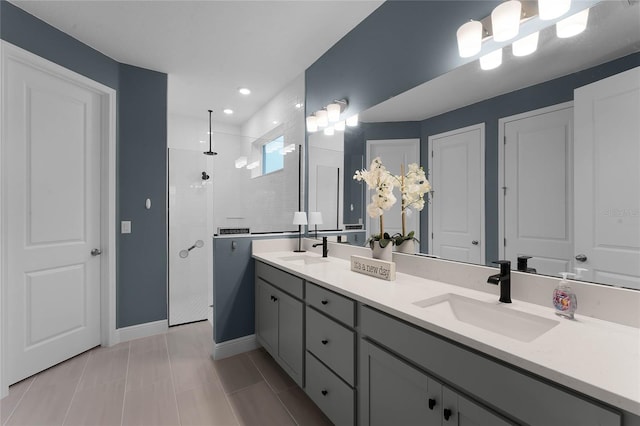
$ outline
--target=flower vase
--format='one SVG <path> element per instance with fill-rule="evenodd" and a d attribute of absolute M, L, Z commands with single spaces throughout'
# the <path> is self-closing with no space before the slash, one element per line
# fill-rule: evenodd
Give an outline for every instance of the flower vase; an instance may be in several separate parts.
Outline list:
<path fill-rule="evenodd" d="M 406 240 L 401 243 L 400 245 L 396 245 L 395 247 L 395 251 L 400 253 L 407 254 L 415 254 L 416 252 L 415 241 L 411 239 L 410 240 Z"/>
<path fill-rule="evenodd" d="M 392 260 L 393 245 L 390 241 L 385 248 L 381 247 L 379 241 L 373 241 L 372 246 L 372 258 L 391 262 Z"/>

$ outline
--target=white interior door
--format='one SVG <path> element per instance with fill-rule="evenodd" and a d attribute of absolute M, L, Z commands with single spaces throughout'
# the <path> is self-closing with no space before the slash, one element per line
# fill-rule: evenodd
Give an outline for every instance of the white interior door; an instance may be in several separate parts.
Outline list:
<path fill-rule="evenodd" d="M 210 230 L 213 218 L 213 168 L 212 157 L 205 156 L 201 152 L 178 149 L 169 149 L 169 326 L 207 319 L 209 310 L 209 290 L 211 286 L 212 256 L 212 242 Z M 202 179 L 202 172 L 206 172 L 210 179 Z"/>
<path fill-rule="evenodd" d="M 405 174 L 409 163 L 420 163 L 419 139 L 397 139 L 395 140 L 367 140 L 367 159 L 365 167 L 368 168 L 374 158 L 380 157 L 387 170 L 396 175 L 400 174 L 401 165 L 404 164 Z M 390 235 L 402 232 L 401 219 L 401 205 L 400 194 L 396 188 L 395 195 L 398 201 L 393 205 L 389 211 L 385 211 L 384 216 L 384 231 Z M 419 220 L 420 215 L 416 212 L 412 212 L 406 219 L 406 227 L 407 233 L 414 230 L 418 240 L 420 235 Z M 367 224 L 366 226 L 368 235 L 372 235 L 379 234 L 379 218 L 370 218 L 367 214 Z M 367 204 L 371 202 L 372 191 L 367 191 L 368 195 L 366 199 Z"/>
<path fill-rule="evenodd" d="M 518 256 L 524 255 L 533 257 L 529 261 L 529 266 L 536 269 L 537 273 L 555 276 L 564 271 L 572 272 L 573 243 L 573 107 L 569 103 L 530 112 L 499 120 L 503 136 L 503 219 L 503 250 L 501 257 L 512 262 L 515 268 Z"/>
<path fill-rule="evenodd" d="M 447 259 L 484 265 L 484 123 L 428 137 L 432 155 L 429 179 L 433 190 L 429 211 L 431 239 L 429 253 Z"/>
<path fill-rule="evenodd" d="M 638 67 L 575 90 L 575 201 L 576 217 L 575 254 L 577 260 L 581 254 L 587 259 L 583 262 L 577 261 L 575 265 L 589 269 L 584 279 L 633 288 L 640 288 L 640 170 L 638 166 L 640 160 L 640 67 Z"/>
<path fill-rule="evenodd" d="M 7 158 L 5 175 L 7 235 L 8 320 L 7 381 L 13 383 L 100 344 L 100 255 L 91 255 L 92 249 L 100 249 L 100 198 L 102 109 L 100 94 L 67 78 L 11 57 L 5 64 L 5 145 Z"/>

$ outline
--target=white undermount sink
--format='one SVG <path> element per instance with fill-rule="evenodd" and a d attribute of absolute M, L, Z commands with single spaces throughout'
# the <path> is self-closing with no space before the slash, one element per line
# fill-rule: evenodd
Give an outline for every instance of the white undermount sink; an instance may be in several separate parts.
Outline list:
<path fill-rule="evenodd" d="M 329 262 L 326 258 L 312 256 L 306 255 L 295 255 L 289 256 L 279 258 L 279 260 L 290 262 L 295 264 L 304 265 L 323 263 Z"/>
<path fill-rule="evenodd" d="M 511 338 L 524 342 L 530 342 L 537 338 L 558 325 L 558 321 L 511 309 L 503 304 L 485 302 L 450 293 L 414 302 L 414 305 L 427 309 L 431 312 L 450 318 Z"/>

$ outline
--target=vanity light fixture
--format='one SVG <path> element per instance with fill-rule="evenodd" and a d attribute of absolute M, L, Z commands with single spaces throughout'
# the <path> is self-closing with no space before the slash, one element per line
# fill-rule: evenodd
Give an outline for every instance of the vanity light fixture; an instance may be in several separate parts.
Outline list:
<path fill-rule="evenodd" d="M 500 66 L 502 62 L 502 47 L 496 50 L 485 55 L 480 58 L 480 63 L 481 69 L 485 70 L 489 70 L 494 69 Z"/>
<path fill-rule="evenodd" d="M 346 125 L 345 120 L 341 120 L 341 121 L 336 122 L 333 127 L 337 131 L 344 131 Z"/>
<path fill-rule="evenodd" d="M 498 42 L 507 41 L 513 39 L 518 35 L 522 8 L 520 1 L 516 0 L 508 0 L 497 6 L 491 13 L 491 20 L 494 40 Z"/>
<path fill-rule="evenodd" d="M 249 95 L 251 92 L 251 90 L 245 87 L 240 87 L 239 89 L 238 87 L 238 92 L 243 95 Z"/>
<path fill-rule="evenodd" d="M 295 151 L 296 145 L 292 143 L 293 144 L 286 145 L 288 146 L 283 147 L 283 155 L 285 155 L 288 153 Z"/>
<path fill-rule="evenodd" d="M 519 57 L 526 56 L 530 54 L 536 52 L 539 38 L 539 32 L 535 32 L 523 38 L 513 42 L 512 47 L 512 51 L 513 55 Z"/>
<path fill-rule="evenodd" d="M 340 122 L 341 115 L 347 109 L 348 105 L 347 99 L 342 99 L 338 100 L 335 100 L 324 108 L 307 117 L 306 119 L 307 131 L 311 133 L 316 131 L 320 128 L 327 128 L 331 124 Z M 329 134 L 335 129 L 335 126 L 333 130 L 328 130 Z"/>
<path fill-rule="evenodd" d="M 228 115 L 234 114 L 232 113 L 235 112 L 231 109 L 227 108 L 223 110 L 224 113 Z"/>
<path fill-rule="evenodd" d="M 318 128 L 317 117 L 313 115 L 306 118 L 307 131 L 311 133 L 318 131 Z"/>
<path fill-rule="evenodd" d="M 296 252 L 304 252 L 306 251 L 301 248 L 301 239 L 302 225 L 306 225 L 307 223 L 307 219 L 306 212 L 300 211 L 298 212 L 294 212 L 293 224 L 298 226 L 298 249 L 293 251 Z"/>
<path fill-rule="evenodd" d="M 539 18 L 542 20 L 551 20 L 559 17 L 565 14 L 570 8 L 571 4 L 571 0 L 538 0 L 538 6 Z"/>
<path fill-rule="evenodd" d="M 247 164 L 247 158 L 246 156 L 242 156 L 235 160 L 235 167 L 238 169 L 245 167 Z"/>
<path fill-rule="evenodd" d="M 332 136 L 335 134 L 335 130 L 333 126 L 329 126 L 324 129 L 324 135 L 328 136 Z"/>
<path fill-rule="evenodd" d="M 358 114 L 356 114 L 346 119 L 346 126 L 353 127 L 359 126 L 358 125 Z"/>
<path fill-rule="evenodd" d="M 251 170 L 259 166 L 259 161 L 256 160 L 246 165 L 246 168 L 249 170 Z"/>
<path fill-rule="evenodd" d="M 589 9 L 584 9 L 584 10 L 575 14 L 556 23 L 556 31 L 557 37 L 562 38 L 567 38 L 572 37 L 581 33 L 585 30 L 588 22 Z"/>
<path fill-rule="evenodd" d="M 319 128 L 324 128 L 328 126 L 329 125 L 328 116 L 328 112 L 325 110 L 320 110 L 315 113 L 315 114 L 317 121 L 317 123 Z"/>

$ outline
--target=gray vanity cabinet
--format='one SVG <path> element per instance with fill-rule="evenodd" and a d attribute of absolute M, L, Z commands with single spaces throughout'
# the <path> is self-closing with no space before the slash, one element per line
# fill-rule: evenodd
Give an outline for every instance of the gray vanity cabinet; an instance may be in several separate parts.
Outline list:
<path fill-rule="evenodd" d="M 360 413 L 362 425 L 383 426 L 392 424 L 434 426 L 506 426 L 511 424 L 496 414 L 459 394 L 408 363 L 363 338 L 360 347 Z"/>
<path fill-rule="evenodd" d="M 256 301 L 256 336 L 258 341 L 293 379 L 302 387 L 304 383 L 304 306 L 302 301 L 282 290 L 282 288 L 292 289 L 296 292 L 296 281 L 299 281 L 299 294 L 302 295 L 302 280 L 277 269 L 261 263 L 256 263 L 255 293 Z M 272 280 L 267 282 L 263 277 Z"/>

